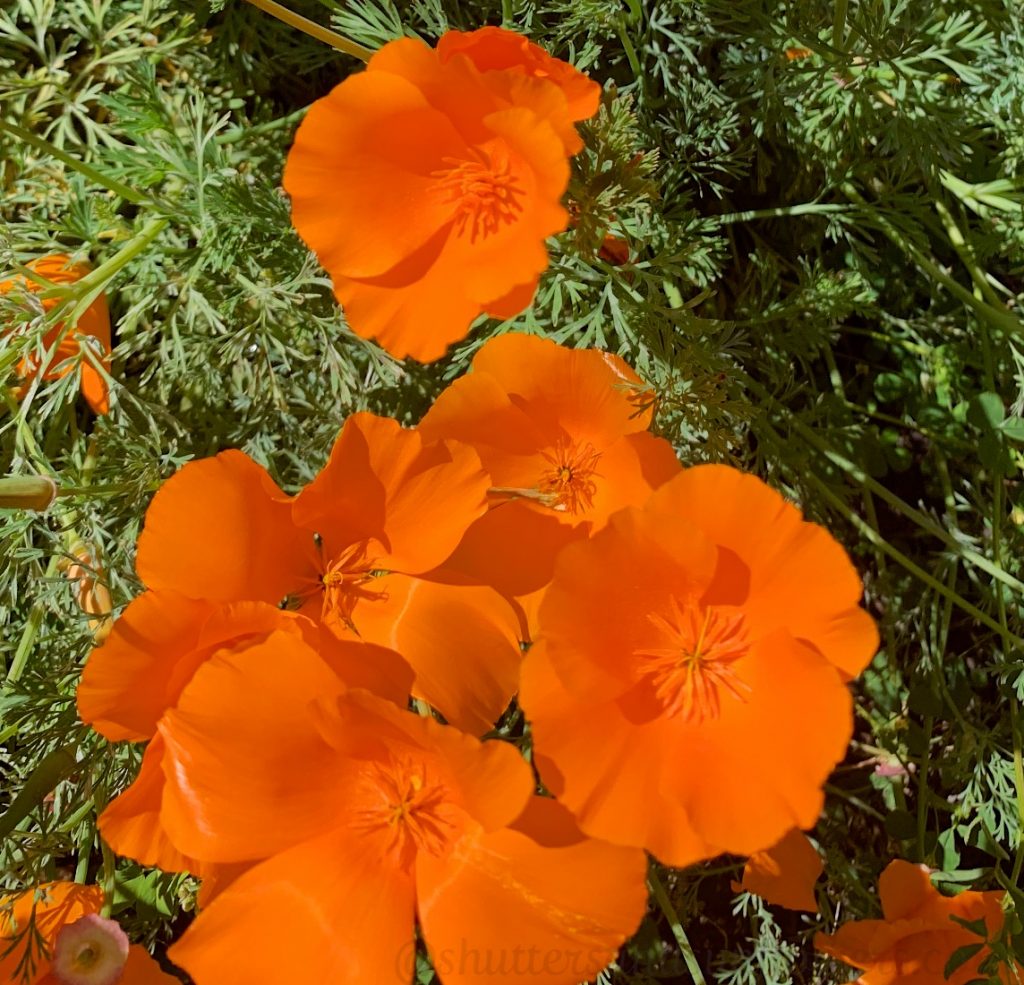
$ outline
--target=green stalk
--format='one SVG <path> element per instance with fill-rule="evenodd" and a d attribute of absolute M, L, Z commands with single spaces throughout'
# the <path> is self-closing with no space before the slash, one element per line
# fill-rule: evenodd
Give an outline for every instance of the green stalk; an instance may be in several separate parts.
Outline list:
<path fill-rule="evenodd" d="M 1003 630 L 999 623 L 921 568 L 890 544 L 879 533 L 856 514 L 819 479 L 810 473 L 807 477 L 826 499 L 867 540 L 882 551 L 933 590 L 948 599 L 983 625 L 1001 635 Z M 1015 646 L 1024 648 L 1024 640 L 1013 634 L 1008 634 Z"/>
<path fill-rule="evenodd" d="M 374 54 L 374 50 L 359 44 L 294 12 L 273 0 L 246 0 L 251 4 L 285 23 L 330 46 L 365 62 Z"/>
<path fill-rule="evenodd" d="M 678 915 L 664 887 L 658 877 L 653 864 L 648 873 L 648 882 L 656 902 L 668 921 L 693 981 L 697 985 L 706 985 L 706 981 Z"/>
<path fill-rule="evenodd" d="M 875 219 L 881 231 L 919 267 L 927 274 L 946 288 L 980 317 L 999 330 L 1015 335 L 1024 334 L 1024 325 L 1019 318 L 1004 309 L 995 307 L 976 297 L 953 278 L 943 271 L 904 237 L 900 231 L 879 214 L 875 214 Z M 869 208 L 868 203 L 850 183 L 844 183 L 841 188 L 850 200 L 864 208 Z"/>
<path fill-rule="evenodd" d="M 709 217 L 720 226 L 736 223 L 764 219 L 787 217 L 795 217 L 805 215 L 821 215 L 846 213 L 851 210 L 846 206 L 837 204 L 815 203 L 811 202 L 797 205 L 729 213 Z"/>
<path fill-rule="evenodd" d="M 841 50 L 845 50 L 845 43 L 846 25 L 848 10 L 848 0 L 835 0 L 832 40 L 832 46 L 837 49 Z"/>
<path fill-rule="evenodd" d="M 5 132 L 34 147 L 43 153 L 55 158 L 94 182 L 114 192 L 127 201 L 141 205 L 150 204 L 151 200 L 124 183 L 106 175 L 42 138 L 20 127 L 0 119 L 0 131 Z"/>

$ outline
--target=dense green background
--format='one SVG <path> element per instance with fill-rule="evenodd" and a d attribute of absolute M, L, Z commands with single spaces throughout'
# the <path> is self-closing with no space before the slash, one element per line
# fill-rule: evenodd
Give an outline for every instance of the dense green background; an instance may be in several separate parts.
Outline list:
<path fill-rule="evenodd" d="M 1024 12 L 1017 0 L 411 0 L 291 0 L 292 7 L 371 47 L 405 32 L 433 40 L 445 30 L 505 21 L 587 70 L 608 90 L 602 114 L 588 125 L 571 190 L 581 221 L 552 246 L 552 263 L 532 311 L 507 324 L 483 323 L 449 360 L 429 367 L 398 365 L 348 332 L 323 273 L 292 232 L 278 178 L 302 109 L 360 65 L 239 1 L 5 0 L 0 11 L 0 141 L 3 151 L 1 268 L 59 248 L 99 264 L 115 321 L 115 407 L 107 419 L 93 420 L 70 379 L 44 386 L 21 405 L 0 406 L 0 473 L 54 469 L 70 494 L 47 516 L 0 511 L 0 680 L 14 668 L 0 692 L 0 813 L 24 790 L 16 821 L 0 845 L 0 886 L 17 887 L 62 873 L 111 880 L 116 874 L 94 835 L 95 810 L 132 777 L 138 753 L 106 746 L 76 724 L 72 690 L 91 637 L 66 580 L 54 569 L 71 524 L 101 548 L 117 604 L 136 593 L 132 549 L 149 494 L 183 460 L 230 446 L 245 447 L 291 489 L 314 474 L 346 413 L 364 406 L 414 423 L 444 382 L 463 371 L 478 344 L 509 326 L 622 353 L 659 391 L 657 425 L 687 461 L 724 460 L 755 470 L 843 538 L 865 576 L 870 609 L 883 626 L 883 650 L 857 687 L 857 733 L 814 835 L 828 856 L 820 920 L 768 907 L 729 888 L 739 860 L 722 859 L 663 877 L 709 982 L 848 982 L 849 973 L 814 956 L 812 931 L 877 913 L 876 876 L 894 856 L 929 862 L 950 888 L 1012 886 L 1022 872 L 1024 643 L 1021 638 L 1024 409 Z M 119 864 L 119 915 L 142 940 L 165 943 L 187 923 L 194 884 Z M 666 917 L 655 910 L 605 983 L 686 980 Z M 606 230 L 630 241 L 634 262 L 616 268 L 597 254 Z M 5 298 L 0 323 L 25 322 L 25 307 Z M 7 372 L 20 350 L 0 339 L 0 364 Z"/>

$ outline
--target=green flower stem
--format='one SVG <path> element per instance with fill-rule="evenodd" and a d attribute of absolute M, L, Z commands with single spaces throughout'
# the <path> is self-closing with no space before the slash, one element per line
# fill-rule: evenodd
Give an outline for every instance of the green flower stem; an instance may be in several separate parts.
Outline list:
<path fill-rule="evenodd" d="M 251 4 L 285 23 L 330 46 L 365 62 L 374 54 L 374 50 L 359 44 L 294 12 L 273 0 L 246 0 Z"/>
<path fill-rule="evenodd" d="M 996 307 L 1000 307 L 1002 303 L 985 273 L 978 264 L 970 246 L 949 210 L 942 201 L 935 197 L 933 204 L 947 234 L 948 239 L 968 271 L 975 286 L 977 295 Z"/>
<path fill-rule="evenodd" d="M 765 219 L 811 215 L 841 214 L 851 212 L 850 208 L 844 205 L 811 202 L 798 205 L 730 213 L 709 217 L 709 221 L 713 221 L 720 226 L 743 222 Z"/>
<path fill-rule="evenodd" d="M 811 429 L 794 418 L 791 423 L 795 431 L 809 444 L 847 475 L 853 481 L 885 501 L 888 505 L 927 532 L 941 541 L 958 556 L 1000 581 L 1019 594 L 1024 595 L 1024 583 L 1006 571 L 998 564 L 959 542 L 955 537 L 925 514 L 911 506 L 867 474 L 858 466 L 833 449 Z M 746 378 L 747 385 L 762 399 L 782 410 L 781 405 L 753 380 Z"/>
<path fill-rule="evenodd" d="M 706 981 L 678 915 L 664 887 L 658 877 L 655 868 L 652 864 L 649 869 L 648 882 L 656 902 L 668 921 L 693 981 L 697 985 L 706 985 Z"/>
<path fill-rule="evenodd" d="M 106 175 L 46 140 L 18 126 L 0 119 L 0 132 L 5 132 L 34 147 L 43 153 L 55 158 L 95 183 L 112 191 L 127 201 L 140 205 L 151 204 L 151 200 L 146 196 L 118 180 Z"/>
<path fill-rule="evenodd" d="M 878 532 L 855 513 L 822 481 L 812 474 L 808 474 L 808 478 L 830 504 L 850 522 L 864 538 L 885 553 L 893 560 L 939 594 L 948 599 L 983 625 L 997 633 L 1002 634 L 1003 630 L 997 621 L 959 595 L 916 564 L 891 545 Z M 1009 634 L 1015 646 L 1024 648 L 1024 640 L 1013 634 Z"/>
<path fill-rule="evenodd" d="M 37 602 L 31 609 L 5 680 L 6 685 L 12 684 L 19 680 L 23 673 L 43 620 L 45 613 L 45 608 L 42 604 Z M 56 576 L 60 561 L 60 555 L 52 555 L 46 567 L 44 578 L 48 580 Z"/>
<path fill-rule="evenodd" d="M 841 50 L 845 50 L 846 25 L 848 10 L 848 0 L 835 0 L 832 39 L 832 46 L 837 49 Z"/>
<path fill-rule="evenodd" d="M 999 330 L 1015 335 L 1024 334 L 1024 322 L 1003 308 L 994 306 L 976 297 L 922 253 L 894 226 L 880 214 L 879 210 L 873 209 L 874 219 L 881 231 L 923 271 L 946 288 L 980 317 Z M 852 202 L 865 209 L 870 208 L 869 204 L 850 183 L 843 183 L 842 190 Z"/>

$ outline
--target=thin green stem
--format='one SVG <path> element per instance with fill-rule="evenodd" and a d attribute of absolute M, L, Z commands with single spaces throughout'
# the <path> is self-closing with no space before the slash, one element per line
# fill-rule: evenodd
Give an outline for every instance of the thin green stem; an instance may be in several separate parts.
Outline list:
<path fill-rule="evenodd" d="M 978 552 L 961 544 L 955 537 L 925 514 L 909 505 L 883 485 L 875 480 L 854 463 L 832 448 L 811 429 L 794 418 L 791 423 L 795 431 L 809 444 L 835 465 L 857 484 L 869 490 L 898 512 L 941 541 L 955 554 L 1009 587 L 1016 593 L 1024 595 L 1024 583 Z M 782 407 L 766 390 L 751 379 L 746 378 L 747 385 L 766 401 L 781 409 Z"/>
<path fill-rule="evenodd" d="M 918 779 L 917 814 L 917 839 L 918 861 L 923 863 L 927 861 L 926 842 L 928 811 L 928 775 L 931 764 L 931 742 L 934 725 L 934 717 L 928 714 L 924 719 L 923 729 L 925 740 L 925 746 L 920 765 Z"/>
<path fill-rule="evenodd" d="M 821 493 L 827 501 L 851 523 L 863 537 L 886 554 L 929 587 L 952 602 L 980 623 L 996 633 L 1002 634 L 1003 631 L 998 622 L 939 581 L 891 545 L 872 527 L 856 514 L 815 475 L 810 474 L 806 477 Z M 1024 648 L 1024 639 L 1011 634 L 1009 635 L 1016 646 Z"/>
<path fill-rule="evenodd" d="M 706 985 L 706 980 L 677 913 L 652 864 L 649 870 L 648 882 L 656 902 L 668 921 L 688 969 L 695 985 Z"/>
<path fill-rule="evenodd" d="M 1024 334 L 1024 322 L 1006 310 L 992 305 L 976 297 L 962 285 L 942 270 L 911 243 L 886 219 L 881 215 L 878 209 L 873 209 L 874 220 L 883 233 L 919 267 L 982 318 L 994 327 L 1014 335 Z M 844 183 L 841 188 L 850 200 L 865 209 L 869 208 L 868 203 L 850 183 Z"/>
<path fill-rule="evenodd" d="M 114 192 L 127 201 L 141 205 L 148 204 L 152 201 L 148 197 L 116 179 L 106 175 L 46 140 L 18 126 L 0 119 L 0 131 L 6 132 L 42 152 L 57 159 L 97 184 Z"/>
<path fill-rule="evenodd" d="M 832 40 L 832 46 L 837 49 L 841 50 L 845 50 L 846 25 L 848 10 L 848 0 L 835 0 Z"/>
<path fill-rule="evenodd" d="M 6 685 L 14 684 L 23 674 L 45 614 L 45 606 L 37 602 L 31 609 L 5 680 Z M 44 577 L 49 580 L 56 576 L 60 560 L 59 555 L 53 555 L 48 562 Z"/>
<path fill-rule="evenodd" d="M 287 8 L 273 0 L 246 0 L 251 4 L 285 23 L 330 46 L 365 62 L 374 54 L 374 50 L 359 44 Z"/>
<path fill-rule="evenodd" d="M 744 211 L 708 217 L 720 226 L 743 222 L 765 219 L 803 216 L 801 215 L 839 214 L 850 211 L 848 206 L 836 204 L 812 203 L 806 203 L 798 205 Z"/>

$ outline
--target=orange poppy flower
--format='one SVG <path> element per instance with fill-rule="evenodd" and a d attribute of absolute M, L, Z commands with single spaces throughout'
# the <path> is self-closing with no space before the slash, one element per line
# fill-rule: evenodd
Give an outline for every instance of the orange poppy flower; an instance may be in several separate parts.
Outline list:
<path fill-rule="evenodd" d="M 817 933 L 814 946 L 820 951 L 862 970 L 859 985 L 962 985 L 982 978 L 979 967 L 991 953 L 984 940 L 954 920 L 984 921 L 989 943 L 1002 931 L 1005 918 L 1001 905 L 1004 892 L 964 892 L 952 898 L 942 896 L 932 884 L 927 867 L 897 860 L 890 863 L 879 879 L 879 892 L 884 919 L 849 922 L 831 935 Z M 946 976 L 947 965 L 958 949 L 981 944 L 975 954 Z M 1016 978 L 1007 967 L 1000 970 L 999 980 L 1007 983 L 1019 981 L 1024 974 L 1024 966 L 1016 964 Z"/>
<path fill-rule="evenodd" d="M 800 830 L 792 829 L 774 846 L 749 858 L 743 870 L 742 883 L 732 883 L 733 892 L 745 891 L 759 896 L 768 902 L 791 909 L 817 913 L 819 909 L 813 886 L 824 871 L 821 856 L 807 837 Z"/>
<path fill-rule="evenodd" d="M 651 490 L 678 473 L 681 468 L 670 443 L 648 433 L 652 409 L 643 405 L 644 383 L 619 357 L 601 351 L 569 349 L 544 338 L 512 333 L 488 341 L 473 359 L 472 370 L 441 393 L 418 427 L 427 440 L 454 439 L 473 445 L 504 502 L 492 494 L 493 508 L 472 526 L 445 568 L 498 588 L 506 596 L 519 599 L 532 614 L 541 590 L 551 579 L 557 554 L 568 543 L 601 528 L 612 513 L 625 506 L 643 504 Z"/>
<path fill-rule="evenodd" d="M 129 944 L 128 939 L 117 923 L 99 916 L 104 899 L 100 887 L 55 881 L 15 895 L 0 896 L 0 981 L 16 985 L 180 985 L 177 979 L 163 972 L 143 946 Z"/>
<path fill-rule="evenodd" d="M 172 949 L 170 956 L 200 985 L 266 985 L 305 980 L 349 985 L 407 985 L 412 978 L 415 918 L 445 984 L 523 981 L 563 985 L 589 979 L 608 963 L 638 923 L 645 909 L 645 858 L 638 850 L 618 848 L 585 838 L 559 804 L 533 797 L 533 773 L 513 745 L 481 741 L 358 690 L 347 691 L 317 656 L 289 634 L 276 634 L 263 644 L 207 662 L 160 726 L 167 752 L 163 822 L 181 850 L 222 863 L 265 858 L 220 892 Z"/>
<path fill-rule="evenodd" d="M 861 584 L 846 554 L 824 529 L 803 521 L 798 511 L 758 479 L 722 465 L 688 468 L 654 492 L 643 508 L 622 509 L 596 536 L 564 549 L 540 609 L 540 639 L 525 660 L 520 698 L 534 731 L 535 761 L 548 788 L 574 812 L 587 834 L 647 848 L 668 865 L 683 866 L 725 852 L 749 855 L 771 847 L 792 827 L 813 827 L 822 806 L 824 780 L 844 754 L 852 729 L 852 703 L 844 681 L 866 665 L 878 646 L 874 624 L 857 606 Z"/>
<path fill-rule="evenodd" d="M 63 323 L 58 323 L 45 334 L 41 344 L 47 352 L 57 344 L 49 363 L 41 369 L 44 380 L 61 378 L 75 370 L 75 359 L 83 346 L 83 336 L 98 340 L 102 351 L 101 364 L 109 370 L 109 354 L 111 346 L 111 333 L 109 313 L 105 297 L 101 294 L 80 317 L 74 329 L 66 332 Z M 27 268 L 54 284 L 72 284 L 90 272 L 90 267 L 84 263 L 73 263 L 66 254 L 55 254 L 28 263 Z M 87 359 L 81 360 L 81 391 L 95 414 L 106 414 L 109 410 L 109 391 L 105 378 Z M 40 285 L 26 277 L 19 275 L 11 279 L 0 282 L 0 295 L 8 294 L 15 288 L 37 294 L 41 289 Z M 24 356 L 18 365 L 18 374 L 24 380 L 29 380 L 41 371 L 31 356 Z M 54 298 L 41 302 L 42 309 L 47 312 L 57 303 Z"/>
<path fill-rule="evenodd" d="M 495 590 L 477 585 L 439 583 L 421 577 L 447 559 L 471 523 L 485 511 L 489 480 L 472 448 L 453 442 L 430 442 L 392 420 L 360 412 L 347 419 L 323 471 L 295 497 L 286 496 L 259 465 L 237 450 L 187 464 L 158 491 L 148 509 L 137 552 L 137 571 L 148 588 L 216 601 L 259 601 L 305 614 L 340 638 L 358 639 L 399 651 L 416 672 L 414 693 L 436 707 L 448 720 L 471 731 L 485 732 L 506 707 L 518 684 L 520 628 L 512 608 Z"/>
<path fill-rule="evenodd" d="M 412 685 L 413 671 L 397 653 L 382 647 L 319 633 L 315 624 L 305 617 L 261 602 L 226 603 L 187 598 L 171 591 L 147 592 L 136 598 L 115 623 L 107 640 L 91 652 L 78 685 L 77 700 L 80 717 L 111 741 L 150 741 L 135 781 L 106 807 L 99 820 L 99 829 L 114 852 L 162 869 L 209 875 L 209 868 L 177 851 L 162 828 L 159 817 L 164 788 L 162 739 L 156 730 L 163 715 L 177 704 L 199 667 L 222 652 L 240 650 L 276 631 L 286 632 L 320 649 L 326 662 L 340 678 L 350 685 L 369 688 L 387 699 L 405 704 Z"/>
<path fill-rule="evenodd" d="M 450 32 L 436 50 L 408 37 L 385 44 L 370 60 L 365 72 L 350 77 L 313 105 L 297 132 L 283 176 L 296 230 L 327 270 L 351 328 L 363 338 L 375 338 L 392 356 L 429 362 L 440 358 L 481 313 L 508 319 L 528 307 L 548 261 L 544 240 L 566 228 L 568 216 L 560 201 L 569 180 L 568 156 L 580 148 L 572 122 L 597 109 L 598 87 L 568 65 L 551 58 L 516 35 L 496 28 L 467 35 Z"/>

